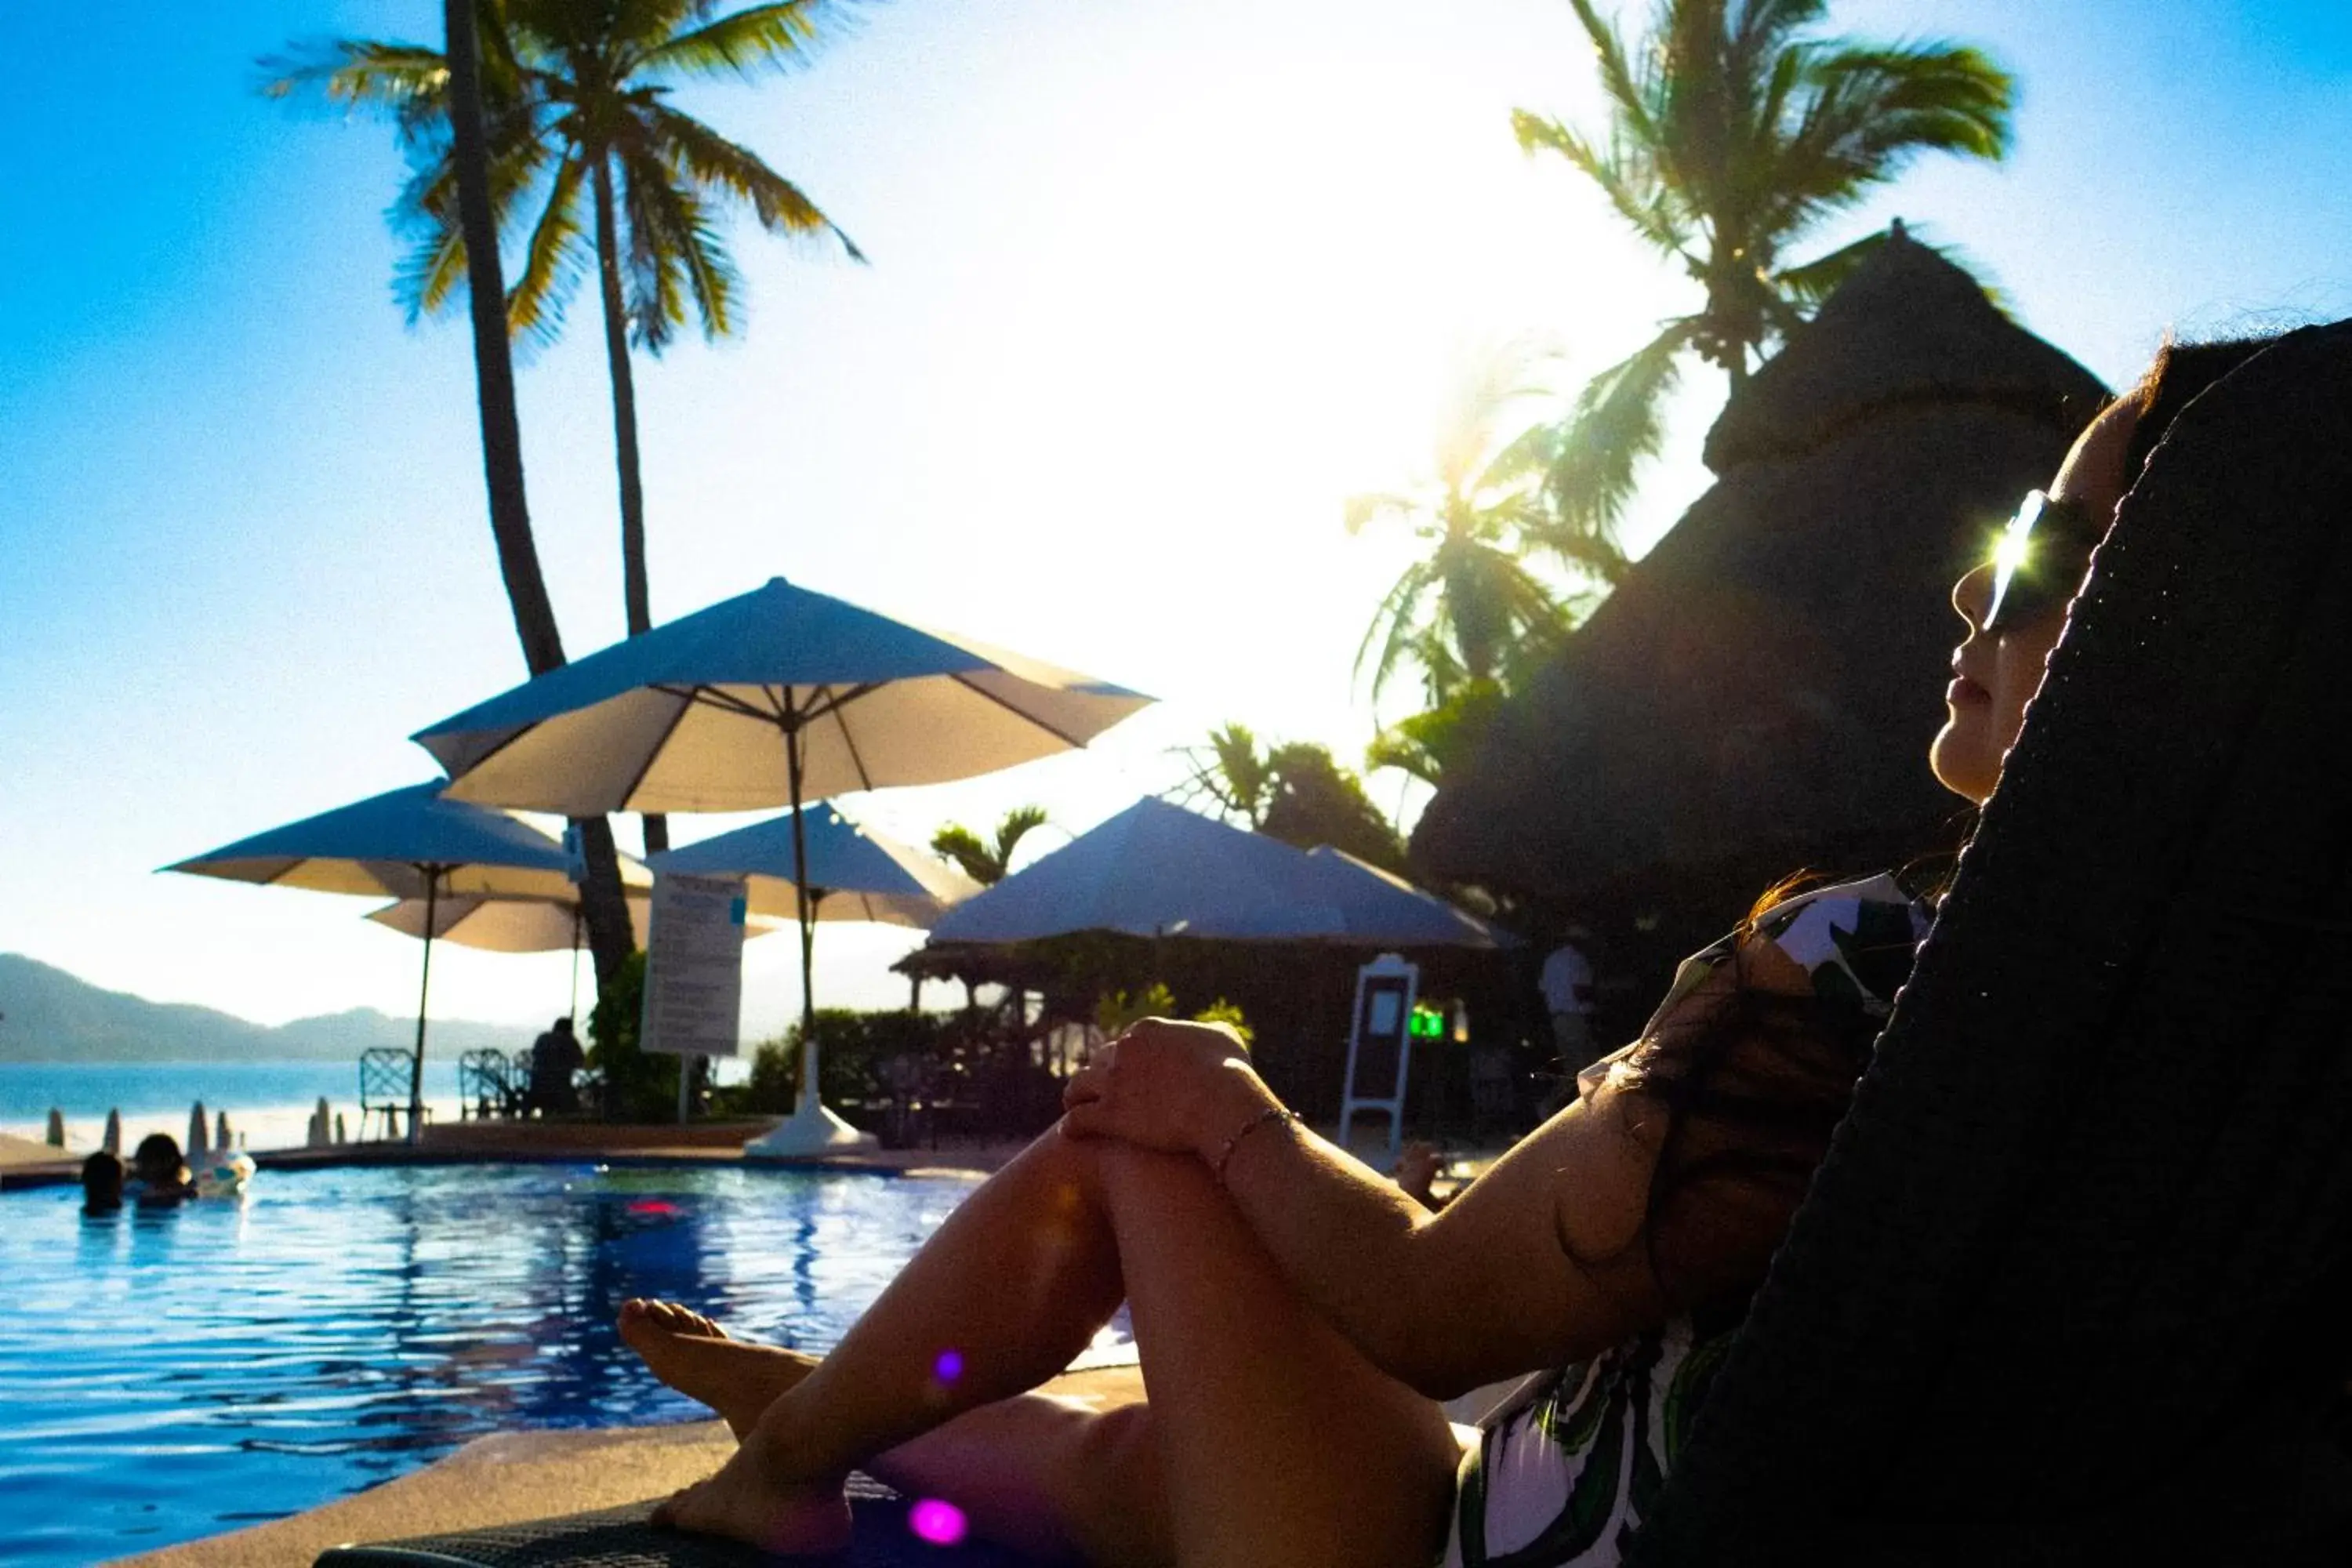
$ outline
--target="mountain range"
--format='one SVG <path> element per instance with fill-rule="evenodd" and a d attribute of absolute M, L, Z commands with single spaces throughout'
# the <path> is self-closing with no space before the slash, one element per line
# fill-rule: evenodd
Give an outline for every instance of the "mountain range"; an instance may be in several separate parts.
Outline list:
<path fill-rule="evenodd" d="M 269 1026 L 195 1005 L 159 1003 L 97 987 L 60 969 L 16 953 L 0 953 L 0 1063 L 27 1062 L 353 1059 L 362 1049 L 381 1046 L 406 1048 L 414 1044 L 415 1021 L 364 1007 Z M 529 1026 L 436 1019 L 430 1024 L 434 1047 L 452 1053 L 481 1047 L 528 1048 L 536 1032 Z"/>

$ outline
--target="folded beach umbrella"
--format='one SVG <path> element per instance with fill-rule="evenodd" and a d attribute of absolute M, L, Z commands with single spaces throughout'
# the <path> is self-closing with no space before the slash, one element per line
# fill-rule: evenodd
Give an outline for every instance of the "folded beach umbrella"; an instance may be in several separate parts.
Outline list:
<path fill-rule="evenodd" d="M 583 936 L 580 906 L 576 899 L 565 902 L 495 899 L 469 895 L 439 899 L 432 912 L 432 937 L 482 951 L 513 953 L 576 951 Z M 365 918 L 414 939 L 425 935 L 428 903 L 421 898 L 398 901 L 370 912 Z M 642 946 L 647 926 L 648 904 L 645 897 L 634 894 L 626 900 L 634 939 Z"/>
<path fill-rule="evenodd" d="M 1011 942 L 1086 931 L 1251 941 L 1335 941 L 1346 938 L 1345 917 L 1308 867 L 1307 856 L 1290 846 L 1149 796 L 958 907 L 931 929 L 939 942 Z"/>
<path fill-rule="evenodd" d="M 436 782 L 398 789 L 269 830 L 165 868 L 173 871 L 321 891 L 418 900 L 425 906 L 425 927 L 438 926 L 438 901 L 451 895 L 562 901 L 576 897 L 564 848 L 557 838 L 506 813 L 443 797 Z M 411 1142 L 417 1137 L 432 942 L 429 931 L 425 944 L 415 1058 L 412 1069 Z M 648 888 L 651 875 L 641 865 L 624 860 L 624 886 Z"/>
<path fill-rule="evenodd" d="M 1340 941 L 1370 946 L 1402 948 L 1444 946 L 1480 949 L 1517 946 L 1519 940 L 1397 877 L 1327 844 L 1307 851 L 1305 857 L 1309 886 L 1339 910 L 1344 930 Z"/>
<path fill-rule="evenodd" d="M 450 771 L 455 798 L 583 816 L 619 810 L 656 812 L 733 811 L 787 805 L 797 835 L 803 803 L 831 794 L 964 779 L 1080 745 L 1151 700 L 1139 693 L 962 638 L 928 631 L 778 579 L 551 671 L 415 735 Z M 803 933 L 804 1093 L 793 1127 L 761 1142 L 769 1152 L 804 1152 L 849 1137 L 817 1104 L 814 1017 L 804 892 L 794 895 Z"/>
<path fill-rule="evenodd" d="M 934 857 L 851 821 L 829 804 L 806 806 L 799 823 L 789 814 L 649 858 L 656 875 L 673 872 L 744 879 L 751 916 L 796 917 L 798 888 L 804 883 L 811 894 L 812 920 L 868 921 L 927 929 L 950 908 L 982 890 L 979 883 Z M 809 874 L 800 875 L 795 837 L 804 840 Z"/>

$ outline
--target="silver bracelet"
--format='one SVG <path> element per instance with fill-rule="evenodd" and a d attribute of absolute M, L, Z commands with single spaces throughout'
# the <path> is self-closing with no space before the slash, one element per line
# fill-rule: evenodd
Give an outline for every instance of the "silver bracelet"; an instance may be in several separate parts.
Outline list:
<path fill-rule="evenodd" d="M 1226 1167 L 1237 1148 L 1251 1133 L 1270 1121 L 1294 1122 L 1300 1120 L 1297 1113 L 1283 1106 L 1274 1105 L 1262 1110 L 1229 1137 L 1213 1165 L 1213 1176 L 1221 1187 L 1224 1185 Z"/>

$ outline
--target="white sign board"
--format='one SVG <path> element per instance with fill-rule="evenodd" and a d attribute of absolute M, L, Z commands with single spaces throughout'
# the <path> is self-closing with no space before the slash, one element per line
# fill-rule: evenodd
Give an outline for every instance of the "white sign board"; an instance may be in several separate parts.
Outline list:
<path fill-rule="evenodd" d="M 738 1051 L 746 890 L 741 879 L 663 873 L 654 880 L 639 1048 L 648 1052 L 732 1058 Z"/>

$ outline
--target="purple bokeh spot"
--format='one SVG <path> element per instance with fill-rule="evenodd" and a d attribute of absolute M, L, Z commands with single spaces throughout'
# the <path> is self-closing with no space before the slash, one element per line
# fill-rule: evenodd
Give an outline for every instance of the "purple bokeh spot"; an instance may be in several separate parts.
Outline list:
<path fill-rule="evenodd" d="M 944 1546 L 956 1544 L 965 1537 L 967 1527 L 964 1512 L 950 1503 L 938 1499 L 922 1499 L 913 1504 L 908 1514 L 909 1528 L 916 1536 L 931 1544 Z"/>
<path fill-rule="evenodd" d="M 940 1351 L 935 1360 L 934 1370 L 936 1378 L 941 1383 L 951 1384 L 960 1379 L 963 1370 L 963 1359 L 959 1350 L 950 1348 Z"/>

